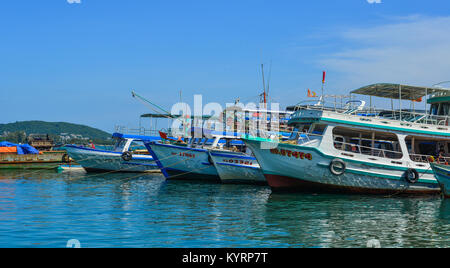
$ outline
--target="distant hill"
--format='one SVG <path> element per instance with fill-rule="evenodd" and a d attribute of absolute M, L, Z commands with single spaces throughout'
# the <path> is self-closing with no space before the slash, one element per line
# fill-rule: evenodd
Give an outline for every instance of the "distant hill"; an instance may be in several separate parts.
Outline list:
<path fill-rule="evenodd" d="M 43 134 L 60 135 L 61 133 L 65 133 L 79 135 L 92 139 L 101 140 L 105 140 L 111 137 L 111 134 L 101 130 L 94 128 L 88 126 L 75 124 L 64 122 L 55 122 L 33 121 L 22 121 L 24 122 L 19 122 L 4 124 L 0 124 L 0 136 L 5 132 L 11 132 L 24 131 L 27 135 L 32 134 Z"/>

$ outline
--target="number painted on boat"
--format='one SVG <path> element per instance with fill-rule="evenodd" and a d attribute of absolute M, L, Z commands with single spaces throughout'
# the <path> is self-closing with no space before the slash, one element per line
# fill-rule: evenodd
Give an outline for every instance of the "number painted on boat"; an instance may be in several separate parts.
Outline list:
<path fill-rule="evenodd" d="M 240 160 L 230 159 L 223 159 L 223 162 L 228 163 L 236 164 L 247 165 L 253 165 L 253 162 L 249 161 Z"/>
<path fill-rule="evenodd" d="M 275 149 L 271 149 L 270 152 L 273 154 L 289 157 L 294 157 L 301 160 L 306 159 L 311 161 L 313 159 L 312 154 L 288 150 L 282 149 L 280 150 L 276 148 Z"/>
<path fill-rule="evenodd" d="M 187 153 L 180 152 L 178 153 L 172 153 L 172 156 L 178 156 L 182 157 L 195 158 L 196 156 L 195 154 Z"/>

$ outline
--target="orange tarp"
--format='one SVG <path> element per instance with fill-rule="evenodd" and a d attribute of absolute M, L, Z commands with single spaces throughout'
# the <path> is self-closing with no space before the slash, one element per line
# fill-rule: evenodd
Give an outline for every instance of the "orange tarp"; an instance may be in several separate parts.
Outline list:
<path fill-rule="evenodd" d="M 0 147 L 0 153 L 17 153 L 17 147 Z"/>

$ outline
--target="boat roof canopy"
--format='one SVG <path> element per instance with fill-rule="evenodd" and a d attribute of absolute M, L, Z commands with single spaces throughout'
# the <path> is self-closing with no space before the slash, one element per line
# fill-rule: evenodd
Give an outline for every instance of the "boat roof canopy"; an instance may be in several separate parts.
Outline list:
<path fill-rule="evenodd" d="M 355 90 L 350 93 L 355 94 L 371 96 L 380 97 L 392 99 L 413 100 L 417 100 L 427 95 L 439 93 L 450 92 L 450 90 L 448 89 L 432 87 L 425 87 L 405 85 L 398 84 L 384 83 L 380 83 L 363 87 Z"/>

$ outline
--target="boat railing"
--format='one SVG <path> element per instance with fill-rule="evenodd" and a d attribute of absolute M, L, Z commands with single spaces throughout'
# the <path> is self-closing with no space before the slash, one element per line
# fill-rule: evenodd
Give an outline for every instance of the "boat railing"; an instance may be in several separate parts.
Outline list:
<path fill-rule="evenodd" d="M 450 163 L 450 157 L 439 156 L 437 157 L 429 155 L 414 154 L 410 154 L 410 156 L 411 160 L 415 162 L 426 163 L 431 163 L 436 162 L 440 164 Z"/>
<path fill-rule="evenodd" d="M 358 116 L 399 121 L 409 124 L 415 123 L 420 124 L 442 126 L 448 126 L 450 122 L 450 116 L 432 115 L 423 111 L 399 110 L 379 109 L 372 107 L 365 107 L 365 103 L 360 101 L 347 101 L 345 104 L 331 101 L 321 101 L 315 104 L 310 104 L 311 101 L 300 102 L 296 107 L 295 111 L 291 118 L 296 118 L 301 117 L 303 110 L 315 110 L 332 112 L 345 115 L 354 116 Z"/>
<path fill-rule="evenodd" d="M 392 159 L 400 159 L 404 156 L 402 152 L 374 147 L 366 146 L 355 143 L 350 143 L 334 139 L 334 148 L 338 150 L 343 152 L 343 154 L 348 153 L 358 154 L 370 156 L 377 157 Z M 317 142 L 321 142 L 324 136 L 320 134 L 302 132 L 304 133 L 291 132 L 292 135 L 290 139 L 282 141 L 280 142 L 283 143 L 305 146 L 318 146 Z M 381 141 L 375 140 L 376 143 Z"/>
<path fill-rule="evenodd" d="M 123 134 L 131 135 L 148 136 L 159 136 L 159 132 L 156 130 L 150 130 L 143 127 L 139 128 L 130 128 L 123 126 L 115 126 L 115 132 Z"/>
<path fill-rule="evenodd" d="M 338 141 L 334 141 L 334 147 L 339 150 L 342 151 L 364 155 L 378 157 L 383 158 L 396 159 L 400 159 L 404 156 L 402 152 L 379 148 L 360 145 L 359 144 L 349 143 Z"/>

